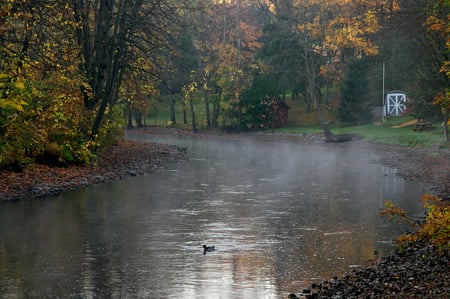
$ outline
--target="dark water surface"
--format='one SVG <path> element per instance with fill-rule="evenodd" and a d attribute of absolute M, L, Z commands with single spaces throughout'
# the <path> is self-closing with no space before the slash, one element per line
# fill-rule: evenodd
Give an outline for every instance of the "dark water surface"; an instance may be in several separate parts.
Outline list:
<path fill-rule="evenodd" d="M 418 200 L 424 191 L 423 184 L 407 182 L 396 176 L 395 171 L 375 163 L 377 152 L 355 148 L 355 144 L 305 144 L 287 141 L 265 141 L 241 138 L 207 138 L 199 139 L 129 134 L 130 139 L 160 141 L 187 147 L 190 158 L 187 162 L 173 165 L 158 173 L 95 186 L 51 197 L 0 204 L 0 298 L 286 298 L 290 292 L 298 292 L 312 282 L 342 274 L 357 265 L 368 265 L 375 249 L 383 253 L 391 249 L 389 242 L 401 229 L 378 218 L 377 213 L 385 200 L 392 200 L 414 214 L 420 213 Z M 217 251 L 203 255 L 202 244 L 216 245 Z"/>

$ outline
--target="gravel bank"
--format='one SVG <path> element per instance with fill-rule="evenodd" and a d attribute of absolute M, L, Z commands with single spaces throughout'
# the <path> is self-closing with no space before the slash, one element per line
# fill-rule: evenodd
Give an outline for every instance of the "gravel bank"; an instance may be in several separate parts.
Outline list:
<path fill-rule="evenodd" d="M 299 294 L 290 294 L 288 298 L 298 298 L 339 299 L 364 298 L 432 298 L 440 299 L 450 298 L 450 282 L 449 278 L 450 268 L 450 259 L 448 250 L 440 252 L 432 245 L 420 242 L 408 248 L 403 252 L 395 252 L 391 256 L 383 258 L 381 262 L 374 266 L 363 269 L 354 270 L 346 274 L 342 278 L 334 277 L 333 279 L 312 284 L 311 287 L 303 289 Z"/>
<path fill-rule="evenodd" d="M 425 182 L 430 188 L 430 193 L 437 195 L 446 200 L 450 200 L 450 152 L 448 149 L 432 148 L 420 149 L 422 148 L 409 148 L 394 146 L 377 145 L 384 153 L 381 162 L 393 168 L 398 169 L 398 174 L 403 177 L 410 180 Z"/>
<path fill-rule="evenodd" d="M 17 172 L 6 170 L 0 170 L 0 200 L 14 200 L 24 198 L 30 198 L 47 195 L 56 194 L 68 190 L 84 187 L 95 184 L 107 182 L 122 179 L 129 176 L 143 175 L 154 172 L 172 163 L 184 160 L 186 157 L 186 152 L 182 149 L 173 146 L 139 142 L 125 141 L 121 141 L 102 152 L 94 164 L 87 166 L 74 165 L 67 167 L 51 167 L 44 165 L 35 165 L 26 168 L 21 172 Z"/>

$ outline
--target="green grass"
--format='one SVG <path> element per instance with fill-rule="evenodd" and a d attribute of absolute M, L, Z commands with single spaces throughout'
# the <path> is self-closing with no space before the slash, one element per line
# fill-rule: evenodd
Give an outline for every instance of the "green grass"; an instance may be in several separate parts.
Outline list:
<path fill-rule="evenodd" d="M 443 142 L 443 135 L 439 129 L 431 131 L 414 132 L 411 126 L 400 128 L 387 127 L 378 125 L 370 124 L 371 125 L 357 126 L 340 131 L 343 133 L 355 133 L 360 135 L 369 140 L 381 143 L 413 147 L 426 147 L 438 145 Z M 335 132 L 339 133 L 340 129 Z"/>
<path fill-rule="evenodd" d="M 411 129 L 415 126 L 414 125 L 406 126 L 399 128 L 393 128 L 393 126 L 399 125 L 411 120 L 411 118 L 405 117 L 396 117 L 390 119 L 384 123 L 379 123 L 351 126 L 330 125 L 329 128 L 335 134 L 357 134 L 368 140 L 380 143 L 412 147 L 421 147 L 444 146 L 442 127 L 438 123 L 434 123 L 436 129 L 428 131 L 416 132 Z M 319 125 L 312 126 L 307 126 L 284 128 L 275 129 L 274 132 L 294 134 L 311 133 L 316 133 L 321 131 Z"/>
<path fill-rule="evenodd" d="M 316 134 L 321 133 L 322 131 L 319 125 L 306 125 L 302 126 L 292 126 L 280 128 L 274 128 L 273 131 L 280 134 L 309 134 L 307 133 Z"/>

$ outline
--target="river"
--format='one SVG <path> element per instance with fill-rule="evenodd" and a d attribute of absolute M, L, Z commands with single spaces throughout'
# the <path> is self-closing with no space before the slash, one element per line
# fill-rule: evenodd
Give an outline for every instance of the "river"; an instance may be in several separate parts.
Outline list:
<path fill-rule="evenodd" d="M 394 170 L 376 163 L 379 154 L 375 150 L 361 149 L 352 142 L 343 144 L 307 143 L 256 138 L 230 137 L 225 138 L 209 137 L 200 138 L 150 135 L 129 133 L 128 139 L 168 143 L 187 147 L 189 160 L 150 175 L 129 178 L 47 197 L 0 203 L 0 298 L 287 298 L 288 293 L 297 292 L 311 283 L 341 275 L 355 267 L 370 265 L 375 249 L 382 254 L 392 250 L 391 239 L 405 228 L 387 223 L 376 214 L 385 200 L 392 200 L 413 215 L 421 212 L 418 200 L 425 190 L 423 184 L 402 180 Z M 216 251 L 203 254 L 202 244 L 215 245 Z"/>

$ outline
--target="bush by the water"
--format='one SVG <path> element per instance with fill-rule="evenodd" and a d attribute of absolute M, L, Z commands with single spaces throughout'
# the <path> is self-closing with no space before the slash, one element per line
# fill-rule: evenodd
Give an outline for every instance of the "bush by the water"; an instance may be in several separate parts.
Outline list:
<path fill-rule="evenodd" d="M 420 241 L 428 241 L 434 244 L 440 250 L 450 250 L 450 212 L 449 205 L 440 198 L 430 194 L 425 194 L 421 199 L 423 205 L 427 210 L 426 218 L 422 221 L 417 221 L 413 219 L 401 208 L 389 201 L 385 203 L 385 207 L 380 210 L 380 215 L 388 217 L 389 221 L 404 222 L 408 223 L 415 231 L 398 237 L 397 240 L 400 249 L 404 249 L 411 244 Z"/>

